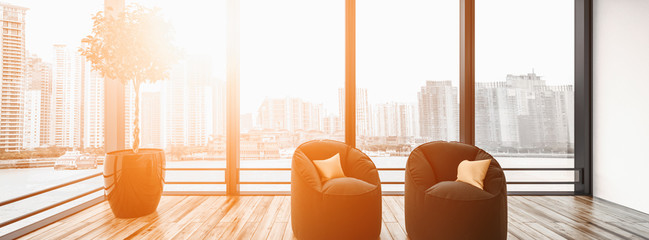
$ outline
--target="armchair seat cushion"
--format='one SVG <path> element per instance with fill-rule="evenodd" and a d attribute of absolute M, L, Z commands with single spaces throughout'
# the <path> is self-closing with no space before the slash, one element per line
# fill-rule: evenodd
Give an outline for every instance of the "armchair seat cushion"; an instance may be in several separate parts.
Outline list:
<path fill-rule="evenodd" d="M 371 184 L 362 180 L 350 177 L 343 177 L 341 178 L 335 178 L 325 182 L 323 185 L 323 194 L 328 195 L 361 195 L 372 191 L 376 189 L 376 185 Z"/>
<path fill-rule="evenodd" d="M 476 201 L 489 199 L 494 197 L 494 195 L 486 191 L 480 189 L 467 183 L 463 182 L 447 181 L 443 181 L 429 188 L 425 192 L 427 198 L 432 197 L 442 199 L 464 201 Z"/>

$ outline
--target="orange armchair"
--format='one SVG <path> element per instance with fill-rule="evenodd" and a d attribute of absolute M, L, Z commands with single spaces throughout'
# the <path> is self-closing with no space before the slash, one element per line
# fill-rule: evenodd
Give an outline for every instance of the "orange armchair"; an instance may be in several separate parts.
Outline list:
<path fill-rule="evenodd" d="M 316 140 L 304 143 L 297 148 L 292 158 L 291 185 L 291 206 L 292 226 L 294 234 L 298 239 L 378 239 L 381 228 L 381 217 L 382 211 L 381 188 L 378 172 L 374 164 L 369 157 L 357 149 L 340 142 L 331 140 Z M 340 154 L 343 171 L 346 177 L 332 179 L 323 183 L 312 161 L 326 159 L 336 154 Z"/>

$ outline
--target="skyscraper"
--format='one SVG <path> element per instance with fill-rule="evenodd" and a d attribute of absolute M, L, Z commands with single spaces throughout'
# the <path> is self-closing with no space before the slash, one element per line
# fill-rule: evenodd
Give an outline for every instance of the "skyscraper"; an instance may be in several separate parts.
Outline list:
<path fill-rule="evenodd" d="M 418 101 L 420 130 L 421 136 L 430 140 L 458 140 L 459 134 L 459 117 L 458 88 L 451 85 L 451 81 L 426 81 L 426 85 L 422 86 L 418 96 Z"/>
<path fill-rule="evenodd" d="M 52 140 L 51 130 L 53 125 L 52 110 L 52 65 L 49 63 L 40 62 L 38 71 L 39 77 L 35 75 L 35 79 L 40 79 L 40 142 L 39 140 L 40 146 L 43 146 L 51 144 Z"/>
<path fill-rule="evenodd" d="M 49 136 L 47 135 L 49 130 L 49 99 L 51 96 L 51 69 L 49 64 L 45 63 L 37 56 L 33 55 L 26 58 L 24 87 L 23 98 L 24 107 L 23 118 L 24 127 L 23 136 L 23 148 L 34 148 L 48 143 Z"/>
<path fill-rule="evenodd" d="M 0 125 L 0 150 L 9 151 L 17 151 L 22 148 L 23 116 L 23 80 L 25 69 L 25 15 L 28 8 L 2 3 L 0 3 L 0 13 L 2 13 L 0 18 L 3 28 L 2 38 L 0 42 L 2 49 L 2 68 L 0 69 L 2 77 L 0 84 L 0 117 L 3 121 Z"/>
<path fill-rule="evenodd" d="M 193 146 L 206 146 L 209 138 L 213 133 L 213 113 L 214 109 L 213 105 L 214 83 L 212 78 L 211 61 L 210 57 L 203 55 L 194 55 L 187 58 L 186 67 L 186 82 L 187 86 L 185 89 L 187 108 L 187 115 L 185 127 L 186 130 L 187 144 Z"/>
<path fill-rule="evenodd" d="M 140 131 L 141 142 L 140 146 L 143 147 L 163 148 L 162 139 L 162 97 L 160 91 L 148 92 L 143 91 L 141 94 L 141 120 L 140 118 L 141 126 L 141 133 Z"/>
<path fill-rule="evenodd" d="M 475 93 L 475 123 L 476 145 L 486 149 L 495 149 L 499 147 L 518 147 L 519 142 L 518 133 L 517 109 L 510 104 L 515 96 L 509 92 L 505 81 L 501 82 L 477 82 Z"/>
<path fill-rule="evenodd" d="M 287 130 L 291 132 L 298 130 L 311 130 L 324 131 L 324 124 L 322 120 L 324 117 L 324 112 L 323 105 L 306 102 L 298 98 L 280 98 L 274 99 L 270 98 L 266 98 L 258 109 L 258 116 L 259 124 L 262 129 L 283 130 Z"/>
<path fill-rule="evenodd" d="M 226 126 L 226 85 L 224 81 L 216 79 L 210 81 L 214 83 L 213 90 L 214 88 L 213 103 L 213 115 L 214 119 L 213 134 L 214 137 L 219 136 L 225 136 Z M 248 130 L 252 129 L 252 115 L 250 112 L 250 122 L 247 126 L 243 121 L 244 118 L 242 116 L 242 120 L 241 129 L 243 130 L 247 129 Z"/>
<path fill-rule="evenodd" d="M 371 126 L 372 122 L 371 115 L 371 111 L 368 99 L 367 88 L 356 88 L 356 134 L 359 136 L 371 136 Z M 340 125 L 341 123 L 340 129 L 344 129 L 343 124 L 344 126 L 345 98 L 345 91 L 343 88 L 339 88 L 338 92 L 339 96 L 339 107 Z"/>
<path fill-rule="evenodd" d="M 124 109 L 125 113 L 124 117 L 125 121 L 125 140 L 125 144 L 124 149 L 131 149 L 133 145 L 134 138 L 133 137 L 134 127 L 135 105 L 135 95 L 134 86 L 130 80 L 124 87 L 124 105 L 125 103 Z M 142 105 L 140 105 L 140 110 L 142 109 Z M 140 133 L 140 137 L 142 136 Z"/>
<path fill-rule="evenodd" d="M 163 94 L 165 98 L 164 108 L 163 112 L 164 116 L 164 141 L 165 147 L 172 146 L 181 146 L 186 144 L 185 133 L 185 129 L 184 127 L 186 119 L 185 106 L 185 90 L 186 86 L 185 69 L 184 65 L 180 64 L 175 64 L 172 68 L 168 79 L 164 81 Z"/>
<path fill-rule="evenodd" d="M 215 89 L 211 81 L 211 61 L 205 56 L 189 56 L 186 60 L 175 65 L 172 69 L 170 73 L 169 79 L 164 81 L 162 94 L 165 102 L 163 111 L 164 125 L 164 142 L 165 146 L 206 146 L 210 136 L 214 133 L 213 129 L 215 126 L 213 114 L 215 110 L 214 102 L 215 100 L 214 93 Z"/>
<path fill-rule="evenodd" d="M 340 124 L 341 119 L 336 115 L 331 114 L 326 116 L 325 116 L 322 121 L 323 121 L 323 130 L 325 133 L 330 135 L 343 134 L 342 132 L 341 123 Z"/>
<path fill-rule="evenodd" d="M 476 144 L 488 150 L 495 151 L 526 150 L 564 152 L 574 148 L 574 93 L 573 87 L 569 85 L 550 86 L 539 76 L 534 73 L 530 73 L 522 75 L 507 75 L 505 81 L 476 83 Z"/>
<path fill-rule="evenodd" d="M 414 137 L 419 135 L 418 131 L 417 116 L 417 109 L 414 104 L 390 102 L 386 103 L 373 105 L 372 112 L 372 117 L 373 121 L 371 129 L 371 136 L 386 137 Z"/>
<path fill-rule="evenodd" d="M 84 133 L 83 139 L 84 147 L 99 148 L 104 147 L 104 80 L 99 73 L 92 71 L 91 64 L 84 59 L 83 63 L 83 72 L 82 76 L 83 80 L 83 96 L 84 100 L 83 107 L 83 135 Z"/>
<path fill-rule="evenodd" d="M 65 45 L 54 45 L 53 81 L 52 104 L 53 130 L 51 133 L 53 137 L 53 145 L 64 147 L 81 147 L 82 127 L 82 121 L 82 87 L 83 83 L 82 78 L 82 66 L 84 62 L 77 52 L 69 48 Z"/>

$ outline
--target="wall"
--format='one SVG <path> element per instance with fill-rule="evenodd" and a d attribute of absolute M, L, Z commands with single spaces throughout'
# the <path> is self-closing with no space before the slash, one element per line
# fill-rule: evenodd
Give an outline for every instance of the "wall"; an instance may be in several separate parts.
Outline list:
<path fill-rule="evenodd" d="M 594 196 L 645 212 L 649 214 L 649 45 L 649 0 L 594 0 L 593 45 L 593 82 L 593 116 L 593 128 Z"/>

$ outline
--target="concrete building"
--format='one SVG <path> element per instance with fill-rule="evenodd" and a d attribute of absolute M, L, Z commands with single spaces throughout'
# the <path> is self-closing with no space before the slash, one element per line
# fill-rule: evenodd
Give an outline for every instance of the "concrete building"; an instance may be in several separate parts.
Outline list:
<path fill-rule="evenodd" d="M 99 73 L 92 71 L 91 64 L 84 59 L 83 73 L 82 76 L 84 89 L 83 90 L 83 95 L 84 99 L 83 106 L 83 119 L 84 123 L 83 134 L 84 134 L 83 139 L 84 147 L 99 148 L 104 147 L 104 80 Z"/>
<path fill-rule="evenodd" d="M 211 63 L 207 57 L 201 56 L 191 56 L 186 60 L 177 64 L 172 68 L 169 79 L 164 81 L 162 93 L 165 102 L 163 112 L 164 146 L 206 146 L 210 136 L 214 135 L 214 128 L 219 126 L 217 124 L 224 124 L 224 115 L 220 123 L 214 123 L 214 111 L 218 109 L 214 104 L 216 100 L 214 94 L 216 89 L 211 77 Z"/>
<path fill-rule="evenodd" d="M 427 81 L 418 93 L 419 123 L 421 136 L 430 140 L 448 140 L 446 141 L 458 140 L 459 134 L 459 116 L 458 87 L 452 86 L 451 81 Z"/>
<path fill-rule="evenodd" d="M 40 113 L 41 103 L 41 92 L 39 89 L 29 88 L 24 91 L 23 100 L 24 104 L 23 119 L 23 123 L 22 148 L 27 149 L 32 149 L 40 146 L 40 125 L 41 117 Z"/>
<path fill-rule="evenodd" d="M 344 134 L 343 129 L 344 128 L 341 128 L 342 124 L 340 123 L 341 119 L 339 116 L 331 114 L 324 117 L 322 121 L 323 121 L 323 127 L 324 125 L 323 131 L 328 134 L 330 135 L 339 134 Z"/>
<path fill-rule="evenodd" d="M 524 75 L 507 75 L 505 81 L 476 83 L 476 144 L 488 150 L 509 152 L 516 151 L 570 152 L 574 147 L 574 91 L 571 85 L 550 86 L 539 76 L 534 73 L 529 73 Z"/>
<path fill-rule="evenodd" d="M 134 137 L 133 139 L 135 108 L 135 93 L 133 84 L 130 82 L 125 85 L 124 90 L 124 105 L 125 103 L 124 109 L 125 113 L 124 117 L 125 121 L 125 144 L 124 149 L 131 149 L 133 145 Z M 140 137 L 142 136 L 140 133 Z"/>
<path fill-rule="evenodd" d="M 38 71 L 35 67 L 33 70 L 35 75 L 34 76 L 35 79 L 40 79 L 40 125 L 40 133 L 39 146 L 45 146 L 49 145 L 52 141 L 52 129 L 53 125 L 52 110 L 52 93 L 53 89 L 52 80 L 52 66 L 50 63 L 40 62 L 39 64 Z"/>
<path fill-rule="evenodd" d="M 357 136 L 371 136 L 372 115 L 370 107 L 368 100 L 368 93 L 366 88 L 356 88 L 356 132 Z M 339 88 L 338 92 L 339 102 L 339 109 L 340 125 L 339 129 L 344 129 L 345 97 L 345 91 L 343 88 Z"/>
<path fill-rule="evenodd" d="M 65 45 L 54 45 L 54 58 L 52 80 L 53 78 L 52 105 L 52 128 L 50 134 L 52 138 L 50 145 L 75 148 L 81 146 L 83 124 L 82 113 L 83 95 L 83 84 L 82 75 L 84 62 L 77 52 Z"/>
<path fill-rule="evenodd" d="M 226 132 L 226 86 L 225 81 L 220 80 L 216 79 L 212 79 L 210 82 L 214 83 L 213 90 L 214 88 L 213 101 L 213 124 L 214 122 L 213 131 L 213 136 L 225 136 Z M 246 117 L 242 116 L 242 121 L 241 126 L 242 132 L 252 129 L 253 125 L 252 118 L 252 113 L 249 113 L 250 117 L 248 122 L 244 122 L 244 119 L 249 119 Z"/>
<path fill-rule="evenodd" d="M 503 146 L 507 146 L 517 148 L 519 145 L 518 131 L 517 110 L 511 106 L 510 101 L 514 99 L 507 93 L 515 93 L 507 90 L 506 82 L 477 82 L 475 93 L 476 102 L 475 109 L 476 113 L 475 118 L 475 123 L 476 145 L 488 149 L 494 149 Z"/>
<path fill-rule="evenodd" d="M 372 106 L 372 117 L 373 121 L 371 127 L 371 136 L 378 137 L 387 137 L 391 136 L 404 137 L 415 137 L 419 135 L 418 128 L 419 128 L 416 105 L 404 103 L 388 102 L 390 103 L 376 104 Z"/>
<path fill-rule="evenodd" d="M 23 148 L 35 148 L 47 143 L 49 138 L 49 118 L 51 90 L 51 68 L 49 64 L 43 62 L 41 58 L 34 55 L 26 58 L 25 71 L 23 99 L 24 108 L 23 117 Z"/>
<path fill-rule="evenodd" d="M 324 110 L 322 104 L 316 104 L 304 101 L 298 98 L 278 98 L 276 99 L 266 98 L 259 108 L 258 115 L 259 126 L 261 129 L 282 130 L 287 130 L 291 132 L 302 130 L 306 131 L 309 130 L 324 131 L 324 124 L 322 120 L 324 117 Z"/>
<path fill-rule="evenodd" d="M 0 151 L 17 151 L 22 148 L 23 136 L 22 138 L 23 128 L 23 79 L 25 71 L 25 15 L 28 8 L 2 3 L 0 3 L 0 12 L 2 13 L 0 20 L 3 27 L 3 32 L 0 41 L 2 56 L 2 68 L 0 68 L 2 78 L 0 84 L 0 117 L 3 121 L 0 125 Z"/>
<path fill-rule="evenodd" d="M 160 91 L 149 92 L 143 91 L 141 94 L 140 124 L 141 128 L 140 134 L 141 142 L 140 147 L 158 148 L 163 148 L 162 135 L 163 135 L 162 120 L 162 97 Z"/>

